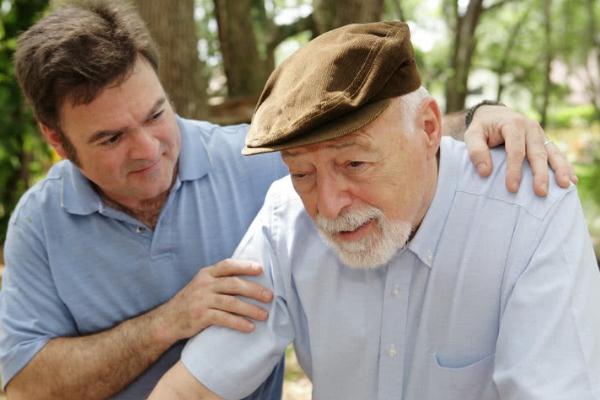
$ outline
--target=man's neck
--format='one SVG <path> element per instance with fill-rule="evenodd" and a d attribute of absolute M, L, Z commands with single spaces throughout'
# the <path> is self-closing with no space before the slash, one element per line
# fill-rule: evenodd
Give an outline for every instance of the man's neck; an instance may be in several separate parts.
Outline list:
<path fill-rule="evenodd" d="M 437 188 L 439 176 L 440 162 L 440 153 L 439 149 L 434 160 L 435 164 L 430 171 L 428 183 L 424 183 L 428 186 L 427 187 L 422 203 L 423 205 L 416 223 L 413 228 L 411 235 L 408 241 L 410 242 L 416 234 L 430 207 L 433 201 Z"/>
<path fill-rule="evenodd" d="M 169 190 L 153 198 L 139 202 L 137 206 L 126 206 L 111 199 L 102 193 L 100 193 L 104 203 L 111 207 L 124 212 L 136 218 L 150 229 L 153 230 L 156 226 L 161 211 L 168 198 Z"/>
<path fill-rule="evenodd" d="M 175 183 L 178 171 L 177 166 L 173 172 L 173 178 L 169 189 L 155 197 L 150 199 L 139 201 L 134 204 L 124 204 L 111 198 L 101 191 L 99 187 L 93 183 L 92 184 L 94 188 L 101 197 L 105 204 L 111 207 L 124 212 L 132 216 L 137 219 L 153 231 L 156 226 L 160 213 L 168 198 L 171 189 Z"/>

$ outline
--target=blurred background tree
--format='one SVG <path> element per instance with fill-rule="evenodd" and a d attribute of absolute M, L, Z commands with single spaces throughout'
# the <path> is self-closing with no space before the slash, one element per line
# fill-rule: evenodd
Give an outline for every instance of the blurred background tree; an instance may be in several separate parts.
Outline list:
<path fill-rule="evenodd" d="M 463 109 L 485 98 L 495 99 L 507 103 L 539 121 L 551 136 L 563 144 L 576 164 L 581 179 L 580 190 L 594 237 L 600 236 L 600 222 L 597 211 L 600 200 L 600 127 L 600 2 L 595 0 L 233 0 L 129 0 L 139 11 L 159 45 L 161 56 L 160 78 L 181 116 L 211 120 L 223 124 L 248 122 L 261 88 L 275 65 L 300 46 L 320 33 L 347 23 L 394 19 L 407 20 L 410 26 L 417 59 L 426 85 L 448 112 Z M 14 79 L 11 62 L 17 36 L 48 9 L 66 0 L 0 0 L 0 122 L 3 130 L 0 139 L 0 243 L 4 237 L 8 217 L 18 198 L 55 160 L 37 133 L 35 123 L 19 92 Z"/>
<path fill-rule="evenodd" d="M 0 135 L 0 243 L 3 243 L 10 213 L 21 195 L 50 165 L 50 152 L 39 134 L 30 110 L 25 105 L 14 77 L 12 58 L 15 48 L 18 34 L 29 27 L 39 16 L 48 5 L 48 0 L 15 0 L 10 2 L 0 1 L 0 126 L 2 131 Z"/>

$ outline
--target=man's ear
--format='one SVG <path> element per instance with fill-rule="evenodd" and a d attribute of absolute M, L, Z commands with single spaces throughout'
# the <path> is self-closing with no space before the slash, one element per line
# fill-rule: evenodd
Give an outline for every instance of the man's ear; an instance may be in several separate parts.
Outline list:
<path fill-rule="evenodd" d="M 441 137 L 442 127 L 441 123 L 442 119 L 439 107 L 435 99 L 429 97 L 424 100 L 419 108 L 418 115 L 418 120 L 419 130 L 421 130 L 425 136 L 425 139 L 431 155 L 435 156 L 439 147 Z"/>
<path fill-rule="evenodd" d="M 65 159 L 67 158 L 67 154 L 64 148 L 63 144 L 63 140 L 60 134 L 54 129 L 40 122 L 38 124 L 40 130 L 47 141 L 54 149 L 61 158 Z"/>

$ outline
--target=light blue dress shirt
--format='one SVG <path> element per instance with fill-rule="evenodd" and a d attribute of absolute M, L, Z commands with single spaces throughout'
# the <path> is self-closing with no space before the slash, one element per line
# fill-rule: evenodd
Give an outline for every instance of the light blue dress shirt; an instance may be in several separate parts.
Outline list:
<path fill-rule="evenodd" d="M 247 128 L 243 125 L 223 128 L 207 123 L 178 119 L 181 135 L 181 151 L 177 178 L 153 232 L 133 217 L 104 205 L 88 181 L 71 162 L 60 162 L 49 171 L 48 176 L 25 194 L 12 215 L 5 247 L 6 267 L 0 299 L 0 367 L 4 385 L 53 337 L 85 335 L 105 330 L 125 320 L 147 311 L 166 301 L 187 284 L 200 268 L 230 256 L 262 204 L 267 189 L 274 180 L 286 174 L 287 170 L 276 154 L 255 158 L 242 157 L 240 153 Z M 184 342 L 175 345 L 115 399 L 139 399 L 146 397 L 164 372 L 177 361 Z M 279 399 L 282 375 L 279 371 L 256 399 Z"/>
<path fill-rule="evenodd" d="M 505 190 L 505 152 L 493 150 L 494 175 L 487 179 L 480 178 L 469 161 L 464 144 L 443 138 L 438 183 L 434 199 L 415 237 L 387 266 L 373 270 L 354 270 L 341 265 L 333 251 L 321 240 L 287 177 L 274 184 L 262 209 L 236 251 L 235 257 L 260 261 L 269 273 L 257 280 L 272 287 L 276 295 L 268 320 L 248 336 L 215 326 L 191 339 L 181 355 L 185 365 L 199 381 L 226 399 L 238 399 L 251 392 L 268 374 L 288 345 L 293 340 L 299 361 L 313 384 L 313 400 L 343 400 L 491 400 L 495 399 L 584 400 L 600 399 L 600 276 L 575 188 L 560 189 L 552 182 L 546 199 L 533 195 L 531 171 L 526 166 L 520 191 L 513 195 Z"/>

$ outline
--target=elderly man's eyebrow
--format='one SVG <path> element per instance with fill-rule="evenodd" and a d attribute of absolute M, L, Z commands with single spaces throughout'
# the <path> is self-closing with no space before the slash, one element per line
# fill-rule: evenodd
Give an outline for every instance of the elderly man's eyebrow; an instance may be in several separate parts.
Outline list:
<path fill-rule="evenodd" d="M 351 147 L 356 146 L 364 150 L 370 151 L 374 149 L 373 148 L 370 142 L 365 140 L 358 140 L 355 138 L 349 140 L 345 137 L 344 140 L 332 140 L 331 143 L 321 144 L 323 146 L 329 148 L 338 149 L 342 149 Z M 295 157 L 303 154 L 307 152 L 307 150 L 290 149 L 281 151 L 282 157 Z"/>
<path fill-rule="evenodd" d="M 167 97 L 161 97 L 161 98 L 157 100 L 147 115 L 147 120 L 151 119 L 159 110 L 165 103 L 167 101 L 166 98 Z"/>

